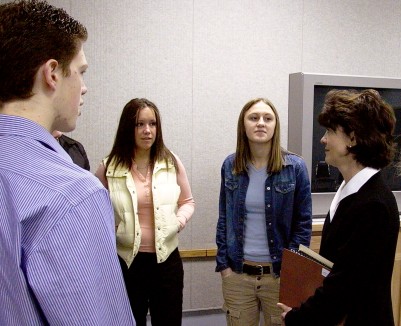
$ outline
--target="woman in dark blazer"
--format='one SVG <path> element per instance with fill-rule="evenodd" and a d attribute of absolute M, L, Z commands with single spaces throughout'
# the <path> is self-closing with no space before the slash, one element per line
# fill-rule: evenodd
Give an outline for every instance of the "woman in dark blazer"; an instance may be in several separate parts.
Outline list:
<path fill-rule="evenodd" d="M 400 225 L 399 213 L 394 195 L 385 183 L 380 170 L 392 162 L 395 150 L 393 135 L 395 124 L 395 116 L 392 107 L 384 102 L 376 90 L 367 90 L 360 92 L 344 90 L 333 90 L 327 94 L 323 109 L 318 118 L 320 124 L 327 129 L 320 142 L 325 146 L 325 162 L 338 168 L 344 179 L 334 198 L 324 224 L 321 243 L 320 254 L 333 262 L 334 266 L 321 287 L 299 307 L 291 308 L 279 303 L 284 312 L 282 316 L 286 326 L 298 325 L 317 326 L 341 325 L 352 326 L 394 326 L 391 296 L 391 280 L 398 234 Z"/>

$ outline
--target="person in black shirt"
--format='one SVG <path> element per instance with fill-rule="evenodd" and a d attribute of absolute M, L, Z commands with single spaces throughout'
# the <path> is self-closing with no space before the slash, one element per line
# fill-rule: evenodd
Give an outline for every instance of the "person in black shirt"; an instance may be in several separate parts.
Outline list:
<path fill-rule="evenodd" d="M 90 171 L 90 164 L 85 150 L 82 144 L 79 142 L 63 134 L 62 132 L 55 130 L 52 134 L 58 141 L 61 146 L 69 155 L 72 159 L 74 163 L 86 170 Z"/>
<path fill-rule="evenodd" d="M 323 226 L 320 249 L 320 254 L 334 263 L 333 267 L 321 286 L 316 292 L 298 307 L 289 307 L 281 303 L 278 304 L 283 310 L 282 317 L 286 326 L 379 326 L 394 326 L 391 292 L 391 284 L 399 230 L 400 226 L 399 211 L 394 195 L 384 180 L 382 169 L 390 164 L 399 165 L 394 139 L 396 120 L 394 109 L 382 99 L 378 91 L 369 89 L 361 91 L 349 90 L 332 90 L 327 93 L 323 108 L 318 117 L 319 124 L 327 129 L 320 141 L 325 149 L 325 162 L 331 166 L 337 167 L 343 178 L 331 205 Z"/>

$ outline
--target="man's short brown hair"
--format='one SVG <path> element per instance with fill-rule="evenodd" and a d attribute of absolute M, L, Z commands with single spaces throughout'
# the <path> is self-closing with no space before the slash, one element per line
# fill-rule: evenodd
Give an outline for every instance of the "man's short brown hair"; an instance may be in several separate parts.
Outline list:
<path fill-rule="evenodd" d="M 65 75 L 69 75 L 69 65 L 73 58 L 78 52 L 82 43 L 87 40 L 87 31 L 85 27 L 66 13 L 65 10 L 49 5 L 46 1 L 34 0 L 22 0 L 0 5 L 0 104 L 11 100 L 28 98 L 32 96 L 32 90 L 35 76 L 40 66 L 50 59 L 55 59 L 61 66 Z"/>

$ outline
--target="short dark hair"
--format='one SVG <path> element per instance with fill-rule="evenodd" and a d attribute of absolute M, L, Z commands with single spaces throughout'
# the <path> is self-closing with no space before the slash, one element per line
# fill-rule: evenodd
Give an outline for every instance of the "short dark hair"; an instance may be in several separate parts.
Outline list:
<path fill-rule="evenodd" d="M 395 154 L 394 132 L 396 120 L 393 108 L 382 99 L 378 91 L 371 89 L 361 91 L 351 90 L 332 90 L 327 93 L 322 111 L 318 117 L 318 121 L 323 127 L 335 130 L 340 126 L 349 137 L 353 131 L 355 137 L 356 145 L 347 150 L 354 155 L 356 161 L 366 167 L 370 167 L 378 169 L 383 168 L 392 162 Z"/>
<path fill-rule="evenodd" d="M 0 103 L 18 99 L 26 99 L 32 96 L 32 90 L 35 76 L 40 66 L 50 59 L 56 59 L 62 68 L 65 75 L 70 74 L 69 65 L 74 57 L 78 52 L 82 43 L 87 40 L 87 31 L 85 27 L 66 13 L 65 10 L 49 5 L 46 1 L 34 0 L 22 0 L 0 5 Z"/>
<path fill-rule="evenodd" d="M 168 162 L 172 162 L 178 172 L 177 162 L 175 157 L 165 145 L 163 139 L 160 113 L 156 105 L 152 102 L 144 98 L 136 98 L 129 101 L 124 107 L 120 119 L 112 149 L 108 156 L 108 159 L 106 165 L 106 171 L 111 162 L 114 162 L 115 166 L 122 166 L 131 169 L 136 147 L 135 138 L 135 130 L 139 115 L 140 110 L 146 108 L 152 109 L 155 114 L 156 120 L 156 138 L 154 143 L 151 148 L 151 163 L 153 164 L 157 161 L 165 160 L 168 166 Z"/>

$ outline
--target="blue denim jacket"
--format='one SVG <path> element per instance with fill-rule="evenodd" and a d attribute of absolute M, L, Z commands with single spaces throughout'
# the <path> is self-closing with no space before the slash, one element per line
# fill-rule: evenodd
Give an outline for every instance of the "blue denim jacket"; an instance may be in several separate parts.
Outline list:
<path fill-rule="evenodd" d="M 279 173 L 269 174 L 265 184 L 265 209 L 267 234 L 269 241 L 269 248 L 272 260 L 274 276 L 279 277 L 281 266 L 282 248 L 298 249 L 300 243 L 309 247 L 311 235 L 312 218 L 311 189 L 307 170 L 304 160 L 299 156 L 285 152 L 285 164 Z M 232 154 L 225 159 L 221 169 L 221 184 L 219 204 L 219 216 L 216 236 L 217 250 L 216 263 L 216 273 L 229 267 L 237 273 L 242 273 L 243 264 L 244 230 L 244 221 L 246 216 L 245 205 L 245 199 L 249 182 L 248 174 L 233 175 L 232 171 L 235 154 Z"/>

